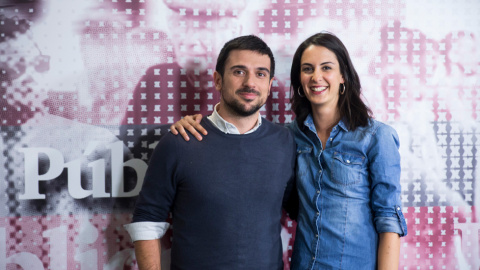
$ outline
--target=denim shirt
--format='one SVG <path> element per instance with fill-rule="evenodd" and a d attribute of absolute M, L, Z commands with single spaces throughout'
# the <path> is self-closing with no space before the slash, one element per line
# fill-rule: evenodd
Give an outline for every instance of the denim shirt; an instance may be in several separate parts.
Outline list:
<path fill-rule="evenodd" d="M 302 132 L 295 121 L 287 126 L 294 132 L 297 148 L 297 161 L 296 168 L 297 186 L 300 202 L 291 269 L 376 269 L 377 263 L 378 233 L 394 232 L 402 236 L 407 236 L 407 226 L 401 210 L 400 161 L 398 136 L 395 130 L 387 125 L 372 119 L 367 127 L 359 127 L 354 131 L 350 131 L 346 123 L 342 120 L 333 128 L 324 148 L 317 134 L 312 117 L 310 114 L 304 122 L 305 127 Z"/>

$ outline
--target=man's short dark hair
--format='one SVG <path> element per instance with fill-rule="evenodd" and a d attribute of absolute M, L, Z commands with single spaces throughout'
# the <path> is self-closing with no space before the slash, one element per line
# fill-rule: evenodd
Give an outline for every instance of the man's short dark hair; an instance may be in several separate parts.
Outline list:
<path fill-rule="evenodd" d="M 238 37 L 231 40 L 226 43 L 221 50 L 217 59 L 216 67 L 216 71 L 223 77 L 225 69 L 225 64 L 229 56 L 229 53 L 234 50 L 247 50 L 256 52 L 262 55 L 268 55 L 270 59 L 270 78 L 274 78 L 275 64 L 275 60 L 272 51 L 264 41 L 258 37 L 253 35 L 247 35 Z"/>

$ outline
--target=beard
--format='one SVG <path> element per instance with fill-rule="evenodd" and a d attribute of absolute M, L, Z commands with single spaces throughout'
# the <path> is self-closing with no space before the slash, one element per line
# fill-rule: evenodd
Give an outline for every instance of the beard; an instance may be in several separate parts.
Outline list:
<path fill-rule="evenodd" d="M 224 96 L 222 91 L 222 97 L 224 101 L 225 107 L 229 109 L 232 112 L 238 115 L 239 116 L 247 117 L 252 115 L 259 111 L 264 104 L 265 104 L 265 100 L 260 100 L 255 104 L 249 104 L 252 106 L 250 106 L 243 104 L 238 100 L 233 98 L 229 99 Z M 246 92 L 249 93 L 254 93 L 260 96 L 260 94 L 258 91 L 248 88 L 241 88 L 236 91 L 236 93 Z"/>

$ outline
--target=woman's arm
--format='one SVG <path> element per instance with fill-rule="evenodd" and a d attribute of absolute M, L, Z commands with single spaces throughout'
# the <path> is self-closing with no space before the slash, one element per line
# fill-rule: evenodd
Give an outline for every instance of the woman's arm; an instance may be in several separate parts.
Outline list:
<path fill-rule="evenodd" d="M 198 141 L 200 141 L 204 138 L 199 134 L 207 135 L 207 131 L 200 125 L 200 122 L 202 118 L 202 114 L 196 114 L 192 116 L 188 115 L 184 117 L 169 127 L 172 134 L 177 135 L 180 133 L 180 135 L 187 141 L 191 140 L 186 132 L 187 129 Z"/>
<path fill-rule="evenodd" d="M 397 270 L 399 266 L 400 241 L 400 236 L 396 233 L 387 232 L 379 234 L 378 260 L 378 270 L 393 270 L 393 269 Z"/>
<path fill-rule="evenodd" d="M 374 220 L 376 230 L 379 235 L 379 242 L 377 256 L 378 269 L 398 269 L 399 265 L 400 251 L 400 236 L 407 236 L 407 229 L 401 208 L 401 204 L 400 196 L 401 192 L 400 179 L 401 172 L 398 135 L 394 129 L 384 124 L 378 123 L 378 127 L 375 131 L 370 146 L 368 154 L 369 166 L 369 176 L 371 180 L 371 192 L 372 208 L 375 216 Z"/>

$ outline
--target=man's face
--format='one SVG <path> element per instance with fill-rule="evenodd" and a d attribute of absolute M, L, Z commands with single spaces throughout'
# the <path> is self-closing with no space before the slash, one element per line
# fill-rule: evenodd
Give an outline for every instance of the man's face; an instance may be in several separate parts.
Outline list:
<path fill-rule="evenodd" d="M 221 93 L 220 111 L 224 110 L 228 114 L 234 116 L 250 116 L 257 112 L 264 105 L 269 94 L 273 78 L 270 80 L 270 59 L 268 55 L 263 55 L 257 52 L 246 50 L 232 50 L 227 59 L 223 77 L 217 72 L 214 73 L 215 88 Z"/>
<path fill-rule="evenodd" d="M 231 17 L 211 17 L 194 15 L 189 12 L 185 14 L 174 11 L 170 11 L 172 12 L 169 18 L 171 25 L 170 32 L 170 36 L 172 40 L 177 60 L 180 66 L 189 69 L 197 69 L 200 71 L 205 70 L 209 67 L 214 66 L 216 54 L 221 48 L 226 41 L 238 35 L 240 33 L 238 19 Z"/>

